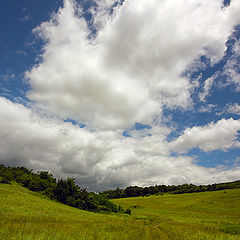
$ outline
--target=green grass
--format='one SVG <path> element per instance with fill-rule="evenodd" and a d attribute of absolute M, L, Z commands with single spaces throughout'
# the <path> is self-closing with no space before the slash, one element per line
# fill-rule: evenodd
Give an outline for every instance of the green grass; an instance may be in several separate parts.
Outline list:
<path fill-rule="evenodd" d="M 125 208 L 129 207 L 133 210 L 131 216 L 123 214 L 101 214 L 88 212 L 77 209 L 49 200 L 37 193 L 31 192 L 24 188 L 16 184 L 9 185 L 5 184 L 0 184 L 0 240 L 55 240 L 59 239 L 66 240 L 84 239 L 89 240 L 93 239 L 120 240 L 129 239 L 133 240 L 137 239 L 188 240 L 202 239 L 223 240 L 231 240 L 240 239 L 240 189 L 212 192 L 176 195 L 172 195 L 168 194 L 161 196 L 140 197 L 136 198 L 116 199 L 113 202 L 120 204 Z"/>
<path fill-rule="evenodd" d="M 153 227 L 155 226 L 149 226 L 145 220 L 135 220 L 130 216 L 122 214 L 121 215 L 113 214 L 110 215 L 106 214 L 92 213 L 74 208 L 49 200 L 37 193 L 32 192 L 16 184 L 10 185 L 4 184 L 0 184 L 0 240 L 11 240 L 53 240 L 58 239 L 67 240 L 84 239 L 88 240 L 103 239 L 109 240 L 114 239 L 118 240 L 127 239 L 161 239 L 162 231 Z"/>
<path fill-rule="evenodd" d="M 150 221 L 152 225 L 166 233 L 171 240 L 179 239 L 188 240 L 200 239 L 225 240 L 240 239 L 240 189 L 236 189 L 230 190 L 212 192 L 192 193 L 177 195 L 168 194 L 160 196 L 140 197 L 134 198 L 116 199 L 112 202 L 119 204 L 125 208 L 132 208 L 132 217 L 136 219 L 145 219 Z"/>

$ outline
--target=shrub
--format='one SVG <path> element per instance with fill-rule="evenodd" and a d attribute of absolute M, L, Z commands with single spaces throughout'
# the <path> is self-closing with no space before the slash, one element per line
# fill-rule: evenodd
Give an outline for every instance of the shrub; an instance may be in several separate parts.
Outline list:
<path fill-rule="evenodd" d="M 131 215 L 131 209 L 129 208 L 127 208 L 125 212 L 126 214 Z"/>

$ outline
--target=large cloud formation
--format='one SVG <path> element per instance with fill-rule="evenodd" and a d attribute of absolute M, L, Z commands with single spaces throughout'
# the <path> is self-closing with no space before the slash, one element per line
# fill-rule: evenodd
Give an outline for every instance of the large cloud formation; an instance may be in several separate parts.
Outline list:
<path fill-rule="evenodd" d="M 231 5 L 224 8 L 221 0 L 210 1 L 197 0 L 193 2 L 182 0 L 160 0 L 137 0 L 125 1 L 122 6 L 116 8 L 114 14 L 106 16 L 106 8 L 112 5 L 113 1 L 103 1 L 97 10 L 93 11 L 93 20 L 97 33 L 94 38 L 85 19 L 81 17 L 82 11 L 74 1 L 64 0 L 64 6 L 53 17 L 50 21 L 43 23 L 34 30 L 45 42 L 41 62 L 30 70 L 26 75 L 32 87 L 32 91 L 28 93 L 29 98 L 47 105 L 53 111 L 66 118 L 71 118 L 89 125 L 95 128 L 107 129 L 128 127 L 136 122 L 151 123 L 154 116 L 161 116 L 162 106 L 186 108 L 190 104 L 191 82 L 181 75 L 192 63 L 196 59 L 202 55 L 209 56 L 213 62 L 222 58 L 226 48 L 225 44 L 235 25 L 240 22 L 238 0 L 231 1 Z"/>
<path fill-rule="evenodd" d="M 234 143 L 234 136 L 240 128 L 240 121 L 231 119 L 227 120 L 221 120 L 215 124 L 186 130 L 180 137 L 171 143 L 167 141 L 168 129 L 162 126 L 156 126 L 151 129 L 145 130 L 140 134 L 132 132 L 133 138 L 127 138 L 123 137 L 120 131 L 90 131 L 60 120 L 46 118 L 18 103 L 14 103 L 4 98 L 0 98 L 0 138 L 5 140 L 1 141 L 0 150 L 1 162 L 7 165 L 23 165 L 38 170 L 49 170 L 59 177 L 74 176 L 80 185 L 96 191 L 106 189 L 126 186 L 131 184 L 148 185 L 159 183 L 170 184 L 178 184 L 189 182 L 200 184 L 204 183 L 224 181 L 229 181 L 238 178 L 240 173 L 239 166 L 233 169 L 215 168 L 205 168 L 197 165 L 194 158 L 186 156 L 171 156 L 172 151 L 183 151 L 192 147 L 198 147 L 207 151 L 220 148 L 230 148 Z M 228 144 L 225 144 L 225 139 Z"/>
<path fill-rule="evenodd" d="M 226 48 L 225 44 L 235 25 L 240 23 L 240 7 L 239 0 L 232 0 L 230 6 L 225 8 L 221 0 L 125 0 L 122 5 L 110 0 L 99 1 L 98 6 L 92 9 L 92 21 L 88 24 L 83 17 L 82 9 L 75 1 L 65 0 L 64 5 L 48 22 L 44 22 L 34 30 L 44 41 L 44 46 L 38 63 L 26 73 L 26 77 L 31 86 L 31 90 L 27 95 L 32 105 L 28 108 L 18 103 L 14 103 L 4 98 L 0 98 L 0 139 L 4 139 L 0 146 L 0 157 L 3 163 L 22 165 L 36 169 L 51 170 L 57 177 L 72 176 L 83 186 L 95 191 L 134 184 L 142 185 L 159 184 L 178 184 L 189 182 L 200 184 L 239 179 L 240 169 L 209 168 L 198 166 L 194 158 L 182 154 L 195 147 L 207 152 L 220 149 L 225 150 L 240 146 L 237 136 L 240 129 L 240 120 L 223 119 L 205 126 L 197 126 L 187 129 L 177 138 L 169 142 L 168 135 L 175 129 L 163 125 L 162 119 L 163 107 L 188 109 L 192 104 L 191 93 L 196 85 L 182 72 L 198 67 L 199 57 L 203 55 L 209 58 L 213 64 L 223 57 Z M 151 125 L 151 128 L 136 130 L 130 128 L 137 122 Z M 69 122 L 64 122 L 63 119 L 70 119 L 87 125 L 84 129 Z M 201 99 L 203 102 L 208 93 L 212 82 L 205 86 Z M 39 112 L 38 105 L 44 106 L 50 116 Z M 132 137 L 124 137 L 122 133 L 124 129 L 128 129 Z"/>

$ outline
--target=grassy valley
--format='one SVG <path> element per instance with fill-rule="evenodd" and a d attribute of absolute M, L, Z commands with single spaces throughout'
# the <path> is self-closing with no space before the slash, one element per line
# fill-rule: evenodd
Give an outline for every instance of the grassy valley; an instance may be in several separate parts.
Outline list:
<path fill-rule="evenodd" d="M 191 193 L 178 195 L 166 194 L 160 196 L 138 197 L 116 199 L 112 200 L 114 203 L 119 204 L 124 208 L 130 208 L 132 211 L 132 215 L 111 213 L 107 214 L 95 213 L 85 211 L 65 205 L 49 199 L 39 193 L 33 192 L 17 184 L 0 184 L 0 239 L 5 240 L 11 239 L 22 240 L 32 239 L 36 240 L 75 239 L 163 239 L 182 239 L 187 240 L 202 239 L 231 240 L 240 239 L 240 189 L 232 189 L 213 192 Z"/>

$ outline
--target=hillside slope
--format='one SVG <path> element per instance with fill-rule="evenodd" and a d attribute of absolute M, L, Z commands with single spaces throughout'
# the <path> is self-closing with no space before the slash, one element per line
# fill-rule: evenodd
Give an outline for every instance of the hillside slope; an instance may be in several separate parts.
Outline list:
<path fill-rule="evenodd" d="M 106 214 L 92 213 L 67 206 L 47 199 L 38 193 L 29 191 L 29 190 L 16 184 L 0 184 L 0 240 L 33 240 L 81 240 L 112 239 L 116 240 L 129 239 L 165 239 L 164 234 L 161 230 L 157 229 L 150 225 L 146 226 L 144 220 L 135 220 L 130 216 L 122 214 Z"/>
<path fill-rule="evenodd" d="M 113 202 L 126 208 L 130 207 L 132 210 L 132 217 L 139 219 L 148 219 L 157 228 L 165 232 L 171 240 L 178 239 L 187 239 L 191 240 L 196 239 L 210 239 L 214 240 L 219 239 L 225 240 L 230 239 L 240 239 L 240 189 L 231 189 L 233 190 L 228 190 L 212 192 L 194 193 L 181 194 L 179 195 L 167 194 L 160 196 L 139 197 L 133 198 L 125 198 L 112 200 Z"/>
<path fill-rule="evenodd" d="M 198 239 L 227 240 L 235 240 L 240 239 L 240 190 L 236 189 L 232 190 L 191 194 L 154 196 L 133 198 L 117 199 L 113 201 L 117 203 L 132 209 L 132 216 L 121 214 L 103 214 L 87 212 L 58 203 L 47 199 L 38 193 L 32 192 L 16 184 L 0 184 L 0 240 L 56 240 L 103 239 L 112 239 L 116 240 L 133 239 L 190 240 Z"/>

